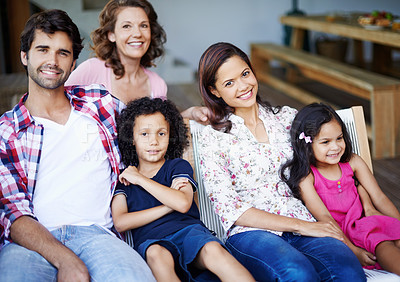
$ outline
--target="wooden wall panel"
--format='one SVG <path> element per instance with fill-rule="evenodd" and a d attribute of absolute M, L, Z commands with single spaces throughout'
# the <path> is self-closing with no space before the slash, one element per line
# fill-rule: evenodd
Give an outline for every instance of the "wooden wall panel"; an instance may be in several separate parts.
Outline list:
<path fill-rule="evenodd" d="M 10 59 L 11 72 L 23 72 L 25 71 L 20 61 L 20 35 L 24 27 L 27 20 L 30 16 L 30 5 L 28 0 L 7 0 L 9 37 L 6 41 L 6 45 L 9 40 L 7 51 L 6 49 L 6 54 Z"/>

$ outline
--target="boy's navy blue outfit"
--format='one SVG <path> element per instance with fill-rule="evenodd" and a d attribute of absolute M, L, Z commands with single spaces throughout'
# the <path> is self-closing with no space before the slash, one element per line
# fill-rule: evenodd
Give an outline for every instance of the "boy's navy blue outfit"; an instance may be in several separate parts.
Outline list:
<path fill-rule="evenodd" d="M 181 269 L 177 271 L 178 276 L 185 281 L 195 281 L 193 277 L 197 274 L 190 267 L 190 265 L 196 257 L 201 248 L 207 243 L 211 241 L 216 241 L 223 245 L 218 238 L 212 235 L 200 220 L 199 212 L 194 200 L 187 214 L 174 211 L 146 225 L 132 230 L 132 234 L 134 243 L 134 248 L 146 259 L 146 249 L 152 244 L 158 244 L 168 249 L 174 257 L 179 262 Z M 184 177 L 188 179 L 192 185 L 195 192 L 197 185 L 192 176 L 193 170 L 189 163 L 185 160 L 178 158 L 171 160 L 166 160 L 155 176 L 151 179 L 167 187 L 171 187 L 172 181 L 176 178 Z M 128 212 L 140 211 L 162 205 L 162 203 L 140 186 L 132 184 L 128 186 L 119 183 L 116 188 L 114 195 L 120 194 L 124 194 L 127 200 Z M 212 279 L 209 272 L 207 279 Z"/>

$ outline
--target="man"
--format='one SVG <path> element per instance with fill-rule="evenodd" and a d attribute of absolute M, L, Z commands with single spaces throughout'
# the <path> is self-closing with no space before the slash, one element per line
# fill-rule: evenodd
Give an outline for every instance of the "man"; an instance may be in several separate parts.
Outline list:
<path fill-rule="evenodd" d="M 73 68 L 83 46 L 78 29 L 66 13 L 60 10 L 49 10 L 34 15 L 29 19 L 21 36 L 21 61 L 26 68 L 29 78 L 28 91 L 14 109 L 4 114 L 0 119 L 0 276 L 2 281 L 53 281 L 57 279 L 72 281 L 155 281 L 150 270 L 142 258 L 130 247 L 110 232 L 112 225 L 110 204 L 118 173 L 119 155 L 116 140 L 115 118 L 120 106 L 105 89 L 98 85 L 79 87 L 63 87 Z"/>

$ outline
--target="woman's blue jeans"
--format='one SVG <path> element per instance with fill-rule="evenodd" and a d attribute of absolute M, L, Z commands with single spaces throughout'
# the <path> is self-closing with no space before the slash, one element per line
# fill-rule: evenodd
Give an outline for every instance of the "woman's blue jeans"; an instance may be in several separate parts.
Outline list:
<path fill-rule="evenodd" d="M 113 236 L 98 226 L 93 225 L 91 226 L 65 226 L 51 232 L 54 236 L 77 255 L 84 262 L 87 267 L 91 277 L 91 281 L 155 281 L 150 269 L 138 253 L 123 241 Z M 5 246 L 0 252 L 0 281 L 57 281 L 57 269 L 36 252 L 27 249 L 15 243 L 12 243 Z"/>
<path fill-rule="evenodd" d="M 226 245 L 232 253 L 252 274 L 257 281 L 363 281 L 367 281 L 361 265 L 355 255 L 345 244 L 338 240 L 330 237 L 315 237 L 299 236 L 286 232 L 281 236 L 276 235 L 267 231 L 256 230 L 258 231 L 248 231 L 233 235 L 227 240 Z"/>

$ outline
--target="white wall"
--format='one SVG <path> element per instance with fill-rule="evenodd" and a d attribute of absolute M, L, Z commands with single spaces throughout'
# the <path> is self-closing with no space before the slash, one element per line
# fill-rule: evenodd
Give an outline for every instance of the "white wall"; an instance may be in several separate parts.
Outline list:
<path fill-rule="evenodd" d="M 283 28 L 279 21 L 279 17 L 291 10 L 292 0 L 246 0 L 203 0 L 199 1 L 191 0 L 151 0 L 159 16 L 160 21 L 167 33 L 168 38 L 167 47 L 174 56 L 178 56 L 185 61 L 189 63 L 192 68 L 196 69 L 198 61 L 203 51 L 211 44 L 220 41 L 230 41 L 248 53 L 250 42 L 259 41 L 269 41 L 279 43 L 283 43 Z M 400 0 L 337 0 L 333 1 L 325 0 L 299 0 L 299 9 L 309 14 L 318 13 L 325 13 L 329 11 L 365 11 L 369 12 L 375 9 L 390 11 L 395 14 L 400 15 Z"/>
<path fill-rule="evenodd" d="M 236 45 L 248 53 L 250 42 L 269 41 L 279 43 L 283 43 L 283 28 L 279 21 L 279 17 L 291 10 L 292 0 L 249 0 L 245 1 L 241 0 L 150 0 L 158 14 L 159 21 L 166 31 L 167 35 L 166 49 L 171 56 L 186 62 L 194 72 L 197 68 L 198 60 L 205 49 L 210 45 L 219 41 L 227 41 Z M 364 11 L 369 12 L 376 9 L 389 11 L 400 16 L 400 0 L 337 0 L 333 1 L 327 0 L 299 0 L 299 9 L 309 14 L 320 13 L 331 11 Z M 89 34 L 98 24 L 98 11 L 82 12 L 81 7 L 81 0 L 33 0 L 31 1 L 45 8 L 59 8 L 65 10 L 78 25 L 87 43 L 90 39 Z M 86 49 L 82 54 L 78 63 L 88 57 L 90 52 Z"/>
<path fill-rule="evenodd" d="M 209 45 L 221 41 L 225 41 L 233 43 L 246 52 L 249 52 L 249 43 L 256 41 L 266 41 L 281 42 L 282 36 L 282 27 L 279 21 L 279 16 L 290 9 L 290 1 L 254 0 L 249 1 L 233 0 L 205 0 L 199 1 L 175 0 L 171 1 L 159 0 L 153 0 L 152 2 L 167 33 L 168 39 L 166 47 L 173 55 L 179 56 L 183 60 L 189 63 L 192 68 L 196 69 L 198 61 L 201 55 Z"/>

